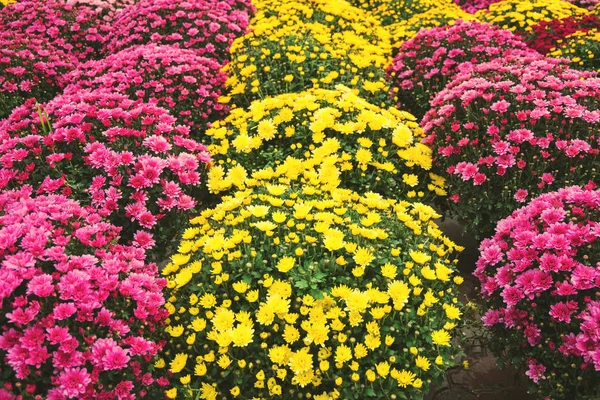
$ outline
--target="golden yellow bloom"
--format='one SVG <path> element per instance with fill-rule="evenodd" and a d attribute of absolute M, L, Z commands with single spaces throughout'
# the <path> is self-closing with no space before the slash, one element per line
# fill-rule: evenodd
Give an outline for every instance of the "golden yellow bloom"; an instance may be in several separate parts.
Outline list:
<path fill-rule="evenodd" d="M 279 271 L 283 273 L 286 273 L 291 270 L 294 266 L 295 260 L 293 257 L 286 256 L 282 258 L 281 258 L 277 265 L 278 272 Z"/>
<path fill-rule="evenodd" d="M 216 363 L 223 369 L 224 369 L 228 368 L 231 364 L 232 360 L 225 354 L 223 354 Z"/>
<path fill-rule="evenodd" d="M 249 292 L 248 292 L 246 296 L 247 300 L 252 303 L 257 301 L 259 296 L 259 294 L 258 290 L 253 290 Z"/>
<path fill-rule="evenodd" d="M 416 251 L 410 250 L 409 253 L 410 256 L 413 260 L 414 261 L 419 264 L 424 264 L 430 261 L 431 260 L 431 256 L 427 255 L 427 254 L 420 251 Z"/>
<path fill-rule="evenodd" d="M 173 373 L 177 373 L 182 371 L 185 367 L 187 362 L 188 356 L 187 354 L 183 353 L 177 353 L 175 357 L 170 363 L 170 371 Z"/>
<path fill-rule="evenodd" d="M 453 305 L 445 305 L 444 308 L 447 317 L 452 320 L 459 319 L 460 319 L 461 314 L 462 314 L 459 308 Z"/>
<path fill-rule="evenodd" d="M 177 396 L 177 388 L 172 388 L 166 391 L 165 392 L 166 396 L 170 399 L 175 399 Z"/>
<path fill-rule="evenodd" d="M 344 233 L 337 229 L 327 229 L 323 234 L 323 243 L 326 249 L 330 251 L 335 251 L 343 248 L 345 244 L 344 239 Z"/>
<path fill-rule="evenodd" d="M 431 335 L 433 343 L 437 345 L 446 346 L 450 346 L 451 335 L 446 331 L 442 329 L 441 330 L 433 331 Z"/>
<path fill-rule="evenodd" d="M 402 370 L 398 375 L 396 379 L 399 387 L 403 387 L 404 388 L 412 384 L 416 377 L 416 375 L 410 371 Z"/>
<path fill-rule="evenodd" d="M 200 398 L 204 400 L 216 400 L 218 393 L 216 390 L 215 385 L 211 385 L 207 383 L 203 382 L 200 391 Z"/>
<path fill-rule="evenodd" d="M 246 292 L 249 288 L 250 287 L 246 282 L 242 281 L 239 281 L 232 284 L 232 288 L 238 293 L 242 294 Z"/>
<path fill-rule="evenodd" d="M 430 368 L 431 364 L 429 360 L 425 357 L 421 356 L 418 356 L 415 361 L 417 367 L 425 371 L 426 371 Z"/>
<path fill-rule="evenodd" d="M 389 373 L 390 369 L 390 365 L 385 361 L 377 364 L 376 367 L 377 372 L 381 377 L 386 378 Z"/>
<path fill-rule="evenodd" d="M 201 297 L 200 302 L 200 306 L 201 304 L 204 308 L 209 309 L 213 308 L 216 304 L 217 301 L 215 296 L 211 293 L 206 293 Z"/>
<path fill-rule="evenodd" d="M 200 362 L 198 363 L 197 363 L 194 369 L 194 374 L 201 377 L 207 374 L 207 367 L 205 363 L 201 362 Z"/>
<path fill-rule="evenodd" d="M 310 347 L 305 347 L 292 353 L 289 359 L 289 367 L 294 373 L 294 374 L 298 375 L 309 370 L 312 370 L 313 366 L 313 360 L 310 351 Z"/>
<path fill-rule="evenodd" d="M 389 263 L 385 263 L 381 268 L 381 272 L 382 276 L 387 277 L 385 278 L 393 279 L 396 277 L 397 273 L 397 267 Z"/>
<path fill-rule="evenodd" d="M 375 258 L 373 254 L 369 249 L 362 247 L 358 247 L 353 257 L 354 261 L 359 265 L 364 267 L 365 266 L 369 265 Z"/>
<path fill-rule="evenodd" d="M 336 363 L 338 363 L 342 364 L 352 359 L 352 353 L 351 349 L 347 346 L 343 344 L 341 344 L 336 348 L 335 355 L 335 359 Z"/>
<path fill-rule="evenodd" d="M 171 337 L 179 337 L 183 334 L 184 330 L 184 329 L 183 325 L 172 326 L 171 324 L 171 326 L 167 326 L 165 329 L 166 332 L 170 334 Z"/>

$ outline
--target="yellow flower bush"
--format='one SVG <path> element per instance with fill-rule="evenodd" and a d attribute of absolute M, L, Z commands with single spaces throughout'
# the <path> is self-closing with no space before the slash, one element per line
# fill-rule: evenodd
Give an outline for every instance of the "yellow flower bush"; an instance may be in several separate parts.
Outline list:
<path fill-rule="evenodd" d="M 369 12 L 353 6 L 345 0 L 311 0 L 310 2 L 289 0 L 260 0 L 252 3 L 258 8 L 252 19 L 251 27 L 260 25 L 262 21 L 274 17 L 286 23 L 301 24 L 309 22 L 327 25 L 333 33 L 351 31 L 368 40 L 370 44 L 380 46 L 383 52 L 389 52 L 389 40 L 384 27 L 381 26 L 380 21 Z"/>
<path fill-rule="evenodd" d="M 234 109 L 225 120 L 216 122 L 206 133 L 209 143 L 208 148 L 213 157 L 214 165 L 209 172 L 208 187 L 211 192 L 218 193 L 232 188 L 245 189 L 245 179 L 255 171 L 267 167 L 274 167 L 287 157 L 304 158 L 316 153 L 315 148 L 335 153 L 343 160 L 341 180 L 343 186 L 360 192 L 374 191 L 390 197 L 429 199 L 437 195 L 445 195 L 443 178 L 427 172 L 431 166 L 431 150 L 420 142 L 423 133 L 412 115 L 392 107 L 381 108 L 371 104 L 357 96 L 344 86 L 338 86 L 337 90 L 313 89 L 299 93 L 285 94 L 253 102 L 249 109 Z"/>
<path fill-rule="evenodd" d="M 231 398 L 257 399 L 276 398 L 350 399 L 383 398 L 392 393 L 403 399 L 422 399 L 427 390 L 441 380 L 446 369 L 455 364 L 462 353 L 454 341 L 462 313 L 457 287 L 463 279 L 456 275 L 454 254 L 461 249 L 443 235 L 433 220 L 441 216 L 426 204 L 387 200 L 374 193 L 359 194 L 337 186 L 340 171 L 338 157 L 325 156 L 301 161 L 290 158 L 276 168 L 260 171 L 248 184 L 248 189 L 236 193 L 192 220 L 181 241 L 178 251 L 163 271 L 167 281 L 169 349 L 157 364 L 171 370 L 177 384 L 167 390 L 168 397 L 202 399 Z"/>
<path fill-rule="evenodd" d="M 565 37 L 559 47 L 551 49 L 548 56 L 559 58 L 567 58 L 572 61 L 571 68 L 582 70 L 600 71 L 600 32 L 596 29 L 591 29 L 588 31 L 578 31 Z"/>
<path fill-rule="evenodd" d="M 384 0 L 373 11 L 374 15 L 378 17 L 383 25 L 392 25 L 406 20 L 417 14 L 421 14 L 429 10 L 450 7 L 454 4 L 452 0 Z"/>
<path fill-rule="evenodd" d="M 556 19 L 560 19 L 578 15 L 583 15 L 588 12 L 584 9 L 562 0 L 504 0 L 497 3 L 491 4 L 488 9 L 479 10 L 475 15 L 480 21 L 491 23 L 512 31 L 530 31 L 532 26 L 542 21 L 548 21 Z"/>
<path fill-rule="evenodd" d="M 226 83 L 229 93 L 223 100 L 245 108 L 254 100 L 285 93 L 299 92 L 309 88 L 333 88 L 338 84 L 343 84 L 352 88 L 358 94 L 379 104 L 389 102 L 388 89 L 384 70 L 391 58 L 391 45 L 381 47 L 373 43 L 353 30 L 346 30 L 342 32 L 334 32 L 326 25 L 316 22 L 303 23 L 290 21 L 288 23 L 272 16 L 254 27 L 252 32 L 234 41 L 231 48 L 231 62 L 224 68 L 229 77 Z"/>
<path fill-rule="evenodd" d="M 443 7 L 435 8 L 429 10 L 423 13 L 415 15 L 406 20 L 387 26 L 387 28 L 390 33 L 392 46 L 395 50 L 399 49 L 404 42 L 414 37 L 422 29 L 426 29 L 448 25 L 454 25 L 455 21 L 461 19 L 465 21 L 473 21 L 477 19 L 471 14 L 463 10 L 457 5 L 453 3 Z"/>

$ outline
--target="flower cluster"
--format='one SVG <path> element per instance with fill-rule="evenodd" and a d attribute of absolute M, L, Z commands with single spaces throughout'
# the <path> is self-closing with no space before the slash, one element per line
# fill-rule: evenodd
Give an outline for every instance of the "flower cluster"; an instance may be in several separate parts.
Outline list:
<path fill-rule="evenodd" d="M 152 102 L 171 111 L 177 118 L 178 123 L 190 126 L 193 133 L 204 132 L 211 121 L 224 117 L 228 111 L 227 107 L 218 101 L 227 76 L 220 71 L 221 65 L 215 60 L 200 56 L 194 51 L 167 45 L 147 45 L 133 46 L 98 61 L 94 60 L 81 65 L 66 77 L 67 81 L 74 82 L 64 89 L 66 94 L 74 94 L 83 89 L 98 89 L 103 88 L 129 95 L 132 98 L 138 98 L 146 102 Z"/>
<path fill-rule="evenodd" d="M 0 31 L 8 31 L 21 34 L 27 37 L 45 39 L 52 45 L 70 55 L 75 62 L 99 57 L 106 29 L 99 15 L 94 8 L 78 2 L 72 3 L 62 0 L 22 0 L 3 10 L 0 16 Z"/>
<path fill-rule="evenodd" d="M 492 4 L 502 0 L 454 0 L 456 4 L 460 6 L 464 10 L 469 13 L 474 14 L 480 10 L 486 9 Z"/>
<path fill-rule="evenodd" d="M 339 86 L 336 90 L 314 89 L 298 93 L 288 94 L 253 102 L 248 110 L 236 109 L 223 121 L 218 121 L 207 133 L 213 143 L 207 146 L 215 161 L 208 175 L 208 189 L 217 193 L 235 187 L 239 189 L 245 188 L 246 178 L 256 171 L 268 167 L 275 168 L 279 162 L 290 156 L 300 159 L 312 155 L 318 155 L 317 147 L 338 154 L 344 162 L 342 167 L 341 186 L 360 192 L 371 191 L 377 192 L 387 197 L 396 198 L 400 195 L 421 199 L 445 194 L 443 178 L 427 172 L 431 167 L 431 153 L 429 148 L 418 142 L 424 135 L 412 115 L 393 108 L 379 108 L 354 95 L 347 87 Z"/>
<path fill-rule="evenodd" d="M 422 30 L 412 39 L 402 44 L 398 53 L 387 71 L 391 84 L 391 96 L 398 106 L 409 110 L 419 118 L 423 116 L 429 108 L 429 101 L 456 75 L 461 64 L 467 62 L 473 64 L 483 63 L 498 58 L 502 58 L 512 53 L 524 53 L 527 47 L 519 38 L 508 31 L 489 24 L 472 21 L 467 22 L 459 20 L 454 25 Z"/>
<path fill-rule="evenodd" d="M 45 195 L 31 198 L 31 187 L 25 186 L 16 191 L 3 191 L 0 196 L 0 347 L 4 384 L 0 392 L 1 398 L 90 399 L 116 399 L 159 398 L 162 386 L 168 385 L 168 380 L 152 372 L 149 366 L 163 344 L 162 325 L 167 314 L 163 307 L 165 302 L 162 292 L 166 282 L 159 277 L 156 265 L 145 263 L 143 249 L 112 244 L 118 239 L 119 228 L 102 221 L 98 214 L 89 214 L 76 202 L 60 195 Z"/>
<path fill-rule="evenodd" d="M 41 102 L 49 101 L 64 88 L 68 82 L 65 78 L 66 73 L 75 68 L 69 57 L 60 50 L 49 44 L 47 39 L 43 37 L 31 37 L 18 32 L 0 31 L 0 69 L 2 73 L 0 77 L 0 119 L 8 116 L 15 107 L 32 97 Z"/>
<path fill-rule="evenodd" d="M 600 28 L 600 20 L 597 16 L 589 15 L 583 15 L 551 20 L 549 21 L 544 21 L 532 26 L 530 31 L 521 33 L 523 39 L 529 47 L 543 54 L 547 54 L 551 48 L 556 47 L 569 35 L 579 31 L 586 31 L 595 28 Z"/>
<path fill-rule="evenodd" d="M 428 136 L 422 142 L 433 146 L 433 167 L 447 173 L 449 209 L 459 220 L 463 220 L 476 236 L 485 237 L 493 232 L 495 223 L 509 214 L 529 198 L 570 184 L 593 185 L 600 177 L 597 161 L 600 147 L 600 137 L 597 132 L 600 121 L 600 79 L 591 77 L 595 74 L 569 70 L 561 60 L 537 57 L 516 59 L 508 58 L 474 66 L 469 71 L 459 75 L 431 101 L 432 106 L 423 119 L 423 129 Z"/>
<path fill-rule="evenodd" d="M 184 234 L 178 250 L 162 273 L 167 276 L 169 321 L 166 330 L 171 336 L 165 356 L 157 366 L 168 367 L 180 384 L 167 391 L 167 397 L 214 399 L 218 397 L 269 398 L 274 397 L 327 399 L 383 398 L 387 393 L 400 392 L 406 398 L 422 398 L 433 381 L 437 381 L 461 352 L 452 340 L 462 312 L 456 287 L 463 279 L 454 275 L 453 252 L 460 249 L 444 236 L 432 220 L 440 216 L 430 206 L 387 200 L 374 193 L 359 194 L 336 186 L 337 158 L 301 160 L 289 158 L 276 168 L 259 171 L 247 190 L 240 191 L 193 219 Z"/>
<path fill-rule="evenodd" d="M 519 32 L 531 30 L 533 25 L 535 25 L 542 21 L 549 21 L 555 19 L 559 19 L 586 14 L 586 10 L 576 6 L 566 1 L 560 0 L 503 0 L 499 2 L 491 4 L 488 9 L 479 10 L 475 15 L 479 20 L 497 25 L 505 29 Z"/>
<path fill-rule="evenodd" d="M 135 4 L 138 0 L 62 0 L 69 4 L 78 5 L 85 5 L 93 9 L 104 22 L 110 24 L 123 9 L 131 5 Z"/>
<path fill-rule="evenodd" d="M 121 236 L 124 241 L 134 239 L 140 246 L 159 253 L 167 250 L 161 246 L 155 246 L 150 232 L 156 234 L 156 239 L 166 247 L 197 203 L 192 196 L 199 197 L 200 185 L 211 157 L 205 146 L 189 137 L 189 128 L 175 124 L 175 119 L 166 110 L 155 105 L 132 100 L 121 94 L 99 90 L 90 92 L 82 90 L 76 94 L 59 96 L 44 107 L 46 115 L 42 115 L 33 100 L 14 110 L 10 118 L 0 123 L 0 149 L 1 171 L 0 187 L 17 187 L 24 183 L 34 185 L 37 193 L 51 193 L 60 192 L 95 208 L 99 213 L 124 230 Z"/>
<path fill-rule="evenodd" d="M 216 60 L 221 63 L 225 63 L 229 58 L 228 50 L 233 40 L 237 37 L 243 35 L 247 27 L 249 18 L 248 11 L 234 8 L 246 2 L 231 0 L 210 1 L 206 0 L 141 0 L 122 10 L 112 23 L 111 30 L 106 39 L 105 50 L 106 54 L 112 54 L 131 46 L 150 43 L 166 45 L 174 45 L 187 49 L 193 49 L 199 54 Z"/>
<path fill-rule="evenodd" d="M 475 17 L 464 11 L 460 7 L 453 5 L 447 5 L 446 7 L 434 8 L 420 14 L 416 14 L 407 19 L 391 25 L 387 26 L 388 31 L 390 32 L 392 45 L 396 50 L 401 47 L 404 42 L 415 37 L 420 30 L 446 26 L 452 26 L 457 20 L 468 21 L 474 21 Z"/>
<path fill-rule="evenodd" d="M 238 106 L 246 107 L 254 100 L 285 93 L 299 92 L 311 88 L 333 88 L 338 84 L 343 84 L 351 88 L 368 99 L 378 103 L 386 101 L 387 86 L 383 69 L 388 63 L 391 52 L 391 46 L 381 46 L 371 43 L 367 37 L 357 34 L 355 30 L 333 31 L 327 25 L 317 22 L 302 23 L 298 21 L 290 23 L 271 16 L 253 25 L 253 30 L 233 43 L 231 50 L 231 63 L 224 67 L 229 76 L 227 83 L 230 101 Z"/>
<path fill-rule="evenodd" d="M 315 23 L 326 25 L 334 33 L 342 33 L 346 31 L 351 31 L 355 34 L 368 40 L 370 44 L 382 47 L 387 45 L 385 28 L 381 26 L 380 21 L 371 13 L 359 8 L 354 7 L 348 2 L 344 0 L 333 1 L 329 0 L 312 0 L 309 4 L 304 1 L 284 0 L 262 0 L 254 2 L 258 10 L 252 19 L 251 26 L 259 26 L 265 20 L 275 17 L 279 20 L 294 24 Z"/>
<path fill-rule="evenodd" d="M 600 71 L 600 60 L 596 57 L 600 52 L 600 33 L 596 27 L 587 31 L 578 31 L 571 34 L 566 37 L 559 47 L 550 49 L 548 56 L 557 57 L 564 57 L 571 60 L 571 67 L 575 69 Z M 600 26 L 600 19 L 598 23 Z"/>
<path fill-rule="evenodd" d="M 408 19 L 414 16 L 435 8 L 441 9 L 447 7 L 452 7 L 454 4 L 452 0 L 385 0 L 373 10 L 373 14 L 379 18 L 380 18 L 383 25 L 390 25 L 398 23 Z"/>
<path fill-rule="evenodd" d="M 600 308 L 599 288 L 600 276 L 600 191 L 584 190 L 576 185 L 540 196 L 498 223 L 494 237 L 482 242 L 475 274 L 481 282 L 481 288 L 487 310 L 483 318 L 484 324 L 490 327 L 497 341 L 497 351 L 508 350 L 504 355 L 516 365 L 527 369 L 526 374 L 536 386 L 536 392 L 543 396 L 560 399 L 578 399 L 597 398 L 600 388 L 597 376 L 600 369 L 600 339 L 598 335 Z"/>

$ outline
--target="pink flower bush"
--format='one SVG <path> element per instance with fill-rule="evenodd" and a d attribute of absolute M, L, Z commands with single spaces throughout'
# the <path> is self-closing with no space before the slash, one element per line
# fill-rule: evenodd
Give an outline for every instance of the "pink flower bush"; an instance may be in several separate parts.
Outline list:
<path fill-rule="evenodd" d="M 433 148 L 433 170 L 445 171 L 449 201 L 447 206 L 451 214 L 463 221 L 473 234 L 480 238 L 492 234 L 496 221 L 507 216 L 522 203 L 542 193 L 552 191 L 569 184 L 581 184 L 593 189 L 600 178 L 597 159 L 600 147 L 600 137 L 597 132 L 600 125 L 600 80 L 592 73 L 570 70 L 561 60 L 533 58 L 506 58 L 474 66 L 460 74 L 431 101 L 432 109 L 423 117 L 422 124 L 427 137 L 422 141 Z"/>
<path fill-rule="evenodd" d="M 49 44 L 47 39 L 43 37 L 30 37 L 22 33 L 9 31 L 0 31 L 0 84 L 0 119 L 8 116 L 14 107 L 21 104 L 27 99 L 33 97 L 42 102 L 50 100 L 66 86 L 65 74 L 75 68 L 69 57 L 60 50 Z"/>
<path fill-rule="evenodd" d="M 164 344 L 160 338 L 161 326 L 166 316 L 162 291 L 167 282 L 158 276 L 156 264 L 146 264 L 144 251 L 140 248 L 113 244 L 118 240 L 119 228 L 103 221 L 99 215 L 88 212 L 76 202 L 60 195 L 31 196 L 31 187 L 24 186 L 15 191 L 5 191 L 0 194 L 0 348 L 3 373 L 9 375 L 0 397 L 6 398 L 83 399 L 112 399 L 161 398 L 162 386 L 168 384 L 166 377 L 157 375 L 151 367 L 154 357 Z"/>
<path fill-rule="evenodd" d="M 107 91 L 97 90 L 59 96 L 44 107 L 50 122 L 40 115 L 35 103 L 31 101 L 15 109 L 10 118 L 0 122 L 0 188 L 16 188 L 23 184 L 32 184 L 37 193 L 62 193 L 96 209 L 98 213 L 124 229 L 121 235 L 123 241 L 134 240 L 142 247 L 152 250 L 152 255 L 160 254 L 177 233 L 180 225 L 187 221 L 188 215 L 198 202 L 193 197 L 200 198 L 207 166 L 211 159 L 204 145 L 189 137 L 189 127 L 175 124 L 175 118 L 164 109 L 152 104 L 132 100 L 124 95 Z M 154 247 L 155 241 L 164 245 Z"/>
<path fill-rule="evenodd" d="M 536 386 L 539 394 L 558 399 L 582 399 L 598 393 L 600 386 L 597 378 L 600 365 L 600 190 L 585 190 L 575 185 L 539 196 L 498 223 L 495 235 L 481 243 L 475 276 L 481 281 L 481 290 L 487 310 L 482 320 L 492 331 L 497 344 L 495 350 L 519 366 L 527 368 L 526 374 Z"/>
<path fill-rule="evenodd" d="M 390 82 L 391 96 L 400 109 L 404 109 L 409 111 L 420 119 L 429 108 L 429 102 L 438 92 L 442 90 L 458 71 L 458 66 L 466 62 L 477 64 L 504 57 L 508 54 L 514 53 L 521 54 L 527 51 L 527 46 L 515 35 L 494 25 L 471 21 L 458 20 L 454 25 L 420 30 L 414 38 L 403 43 L 398 53 L 387 71 Z"/>
<path fill-rule="evenodd" d="M 461 7 L 465 11 L 473 14 L 480 10 L 488 8 L 490 4 L 493 4 L 502 0 L 454 0 L 455 3 Z"/>
<path fill-rule="evenodd" d="M 126 7 L 136 3 L 137 0 L 66 0 L 66 4 L 81 5 L 85 5 L 96 11 L 101 18 L 108 23 L 111 23 L 119 14 Z"/>
<path fill-rule="evenodd" d="M 150 43 L 166 45 L 176 45 L 186 49 L 192 49 L 202 55 L 213 58 L 222 63 L 228 60 L 228 50 L 231 44 L 236 37 L 243 35 L 248 25 L 249 18 L 246 1 L 224 0 L 215 1 L 201 0 L 142 0 L 123 10 L 111 26 L 111 31 L 107 38 L 105 49 L 107 54 L 112 54 L 130 46 Z"/>
<path fill-rule="evenodd" d="M 8 7 L 0 13 L 0 31 L 18 32 L 26 36 L 46 38 L 54 47 L 61 49 L 75 60 L 86 60 L 99 57 L 105 33 L 104 25 L 100 23 L 101 19 L 95 9 L 79 2 L 72 4 L 62 0 L 23 0 Z"/>
<path fill-rule="evenodd" d="M 168 109 L 178 118 L 178 122 L 189 126 L 196 132 L 203 132 L 211 121 L 224 118 L 228 110 L 227 106 L 218 102 L 223 87 L 227 78 L 225 73 L 220 72 L 221 65 L 215 60 L 199 56 L 196 52 L 175 47 L 150 44 L 130 47 L 99 61 L 94 60 L 81 65 L 66 78 L 71 84 L 65 90 L 65 94 L 73 94 L 82 89 L 94 89 L 105 88 L 128 95 L 132 98 L 139 98 L 146 102 L 151 102 Z"/>

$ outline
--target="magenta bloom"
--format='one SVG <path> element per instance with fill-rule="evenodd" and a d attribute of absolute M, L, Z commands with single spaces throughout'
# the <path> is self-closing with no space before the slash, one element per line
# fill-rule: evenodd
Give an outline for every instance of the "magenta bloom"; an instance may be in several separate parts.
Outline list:
<path fill-rule="evenodd" d="M 64 397 L 69 398 L 76 398 L 85 392 L 87 387 L 91 382 L 90 375 L 85 369 L 71 368 L 66 368 L 59 376 L 60 385 L 59 390 Z"/>
<path fill-rule="evenodd" d="M 483 241 L 480 247 L 480 255 L 474 275 L 480 280 L 486 310 L 481 321 L 492 330 L 494 336 L 506 344 L 508 359 L 525 359 L 531 357 L 526 374 L 538 387 L 540 393 L 550 395 L 559 383 L 564 387 L 566 398 L 582 398 L 582 388 L 565 376 L 561 366 L 572 370 L 571 363 L 582 369 L 578 372 L 586 381 L 595 382 L 594 377 L 600 369 L 600 356 L 597 350 L 600 346 L 600 303 L 597 299 L 600 281 L 600 190 L 588 190 L 575 186 L 541 195 L 499 222 L 494 236 Z M 553 381 L 548 383 L 545 379 L 549 372 L 553 373 Z"/>

